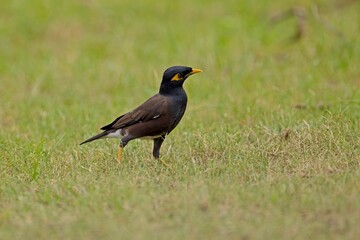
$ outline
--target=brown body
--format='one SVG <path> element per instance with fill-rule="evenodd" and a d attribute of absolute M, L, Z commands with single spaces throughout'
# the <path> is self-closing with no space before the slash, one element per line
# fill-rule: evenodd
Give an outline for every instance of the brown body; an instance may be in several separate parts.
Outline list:
<path fill-rule="evenodd" d="M 154 139 L 154 145 L 153 154 L 155 158 L 158 158 L 160 154 L 160 147 L 165 138 L 177 125 L 183 116 L 186 109 L 187 101 L 187 96 L 182 86 L 183 83 L 188 76 L 201 71 L 201 70 L 186 67 L 176 66 L 165 71 L 159 93 L 155 95 L 139 106 L 132 111 L 120 116 L 111 123 L 100 129 L 105 131 L 81 143 L 82 144 L 102 138 L 120 138 L 119 160 L 121 157 L 122 149 L 126 146 L 128 142 L 134 139 L 141 138 Z"/>
<path fill-rule="evenodd" d="M 161 136 L 163 137 L 172 131 L 180 121 L 186 109 L 187 98 L 184 90 L 181 97 L 176 97 L 157 94 L 132 111 L 121 116 L 108 125 L 101 128 L 103 130 L 110 132 L 114 132 L 121 128 L 120 134 L 126 138 L 127 142 L 136 138 L 157 138 Z"/>

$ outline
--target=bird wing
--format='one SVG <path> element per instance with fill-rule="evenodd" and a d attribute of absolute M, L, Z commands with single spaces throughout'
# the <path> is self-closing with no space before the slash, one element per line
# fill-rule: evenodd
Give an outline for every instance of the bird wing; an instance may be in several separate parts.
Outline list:
<path fill-rule="evenodd" d="M 162 116 L 167 107 L 167 101 L 165 97 L 160 95 L 161 94 L 156 94 L 141 105 L 132 111 L 120 116 L 111 123 L 101 128 L 101 130 L 108 130 L 124 128 L 140 122 L 147 122 L 158 118 Z"/>

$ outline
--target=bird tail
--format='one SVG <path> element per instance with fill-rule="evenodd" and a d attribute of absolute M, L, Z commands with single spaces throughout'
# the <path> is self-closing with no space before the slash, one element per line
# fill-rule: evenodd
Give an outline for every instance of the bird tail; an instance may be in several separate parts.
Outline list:
<path fill-rule="evenodd" d="M 105 131 L 92 137 L 88 139 L 81 143 L 79 144 L 81 145 L 86 143 L 91 142 L 95 140 L 99 139 L 109 134 L 107 133 L 109 132 Z"/>

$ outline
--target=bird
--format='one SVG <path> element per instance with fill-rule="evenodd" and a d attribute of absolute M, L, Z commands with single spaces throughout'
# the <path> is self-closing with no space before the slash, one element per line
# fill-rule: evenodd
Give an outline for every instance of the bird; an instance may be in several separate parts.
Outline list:
<path fill-rule="evenodd" d="M 153 149 L 152 154 L 155 159 L 159 159 L 160 155 L 160 149 L 166 137 L 179 123 L 185 112 L 188 98 L 183 86 L 186 79 L 191 75 L 202 72 L 202 70 L 186 66 L 172 66 L 164 71 L 160 87 L 159 92 L 131 111 L 120 116 L 107 125 L 101 127 L 102 132 L 80 143 L 80 145 L 91 142 L 95 140 L 106 138 L 119 138 L 120 140 L 117 159 L 120 164 L 124 147 L 131 141 L 135 139 L 148 139 L 153 140 Z"/>

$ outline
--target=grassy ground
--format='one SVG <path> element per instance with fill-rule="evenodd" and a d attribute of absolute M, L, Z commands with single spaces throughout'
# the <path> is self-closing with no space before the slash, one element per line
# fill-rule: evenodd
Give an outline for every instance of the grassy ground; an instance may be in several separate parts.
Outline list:
<path fill-rule="evenodd" d="M 305 34 L 297 41 L 290 40 L 296 31 L 296 20 L 292 18 L 275 24 L 269 24 L 269 17 L 298 5 L 297 1 L 141 1 L 34 1 L 4 0 L 0 10 L 0 239 L 100 239 L 312 239 L 356 239 L 360 233 L 360 186 L 360 43 L 360 4 L 339 5 L 343 1 L 301 1 L 305 14 Z M 141 103 L 157 91 L 162 73 L 167 67 L 179 64 L 200 68 L 205 72 L 189 79 L 185 85 L 189 98 L 188 109 L 181 123 L 165 142 L 162 149 L 163 160 L 170 165 L 168 169 L 151 158 L 152 142 L 135 140 L 126 147 L 122 164 L 118 166 L 116 159 L 118 140 L 106 140 L 79 147 L 78 143 L 98 132 L 98 128 Z"/>

